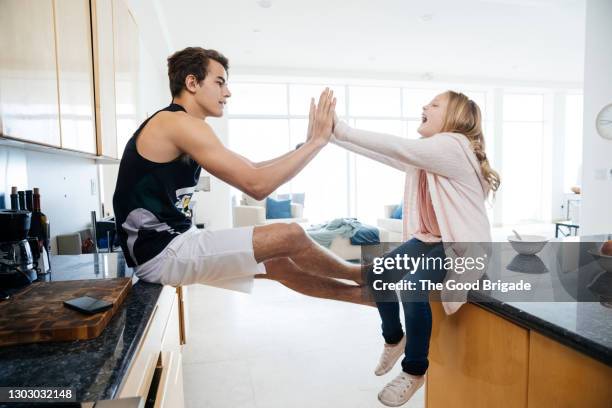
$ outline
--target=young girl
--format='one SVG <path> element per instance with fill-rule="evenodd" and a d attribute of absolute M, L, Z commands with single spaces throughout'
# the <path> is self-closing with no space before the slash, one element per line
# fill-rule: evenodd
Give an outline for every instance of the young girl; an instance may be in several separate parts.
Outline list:
<path fill-rule="evenodd" d="M 501 178 L 489 165 L 485 152 L 485 145 L 481 125 L 481 113 L 476 103 L 461 93 L 448 91 L 437 96 L 423 108 L 422 121 L 418 131 L 422 138 L 413 140 L 351 128 L 336 118 L 332 142 L 345 148 L 396 168 L 406 173 L 403 209 L 404 243 L 385 256 L 396 259 L 396 255 L 434 259 L 459 256 L 463 251 L 456 251 L 457 243 L 485 243 L 491 241 L 490 228 L 484 204 L 489 193 L 498 189 Z M 403 353 L 402 370 L 378 395 L 379 401 L 388 406 L 401 406 L 424 384 L 424 375 L 428 367 L 428 353 L 432 322 L 428 291 L 412 293 L 401 292 L 406 334 L 402 329 L 397 294 L 393 291 L 377 295 L 377 306 L 382 322 L 382 329 L 385 345 L 375 375 L 388 373 Z M 446 270 L 438 265 L 444 262 L 432 262 L 429 269 L 419 268 L 411 273 L 402 272 L 390 279 L 396 281 L 401 279 L 418 283 L 419 279 L 442 282 L 462 271 Z M 453 313 L 465 302 L 465 295 L 459 299 L 446 296 L 443 289 L 442 298 L 447 315 Z M 395 301 L 389 301 L 388 295 L 392 295 Z M 464 278 L 471 279 L 467 273 Z"/>

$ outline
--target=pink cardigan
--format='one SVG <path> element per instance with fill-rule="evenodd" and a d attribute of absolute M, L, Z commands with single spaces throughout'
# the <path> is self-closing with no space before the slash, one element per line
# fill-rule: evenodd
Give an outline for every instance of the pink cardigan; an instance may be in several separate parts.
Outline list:
<path fill-rule="evenodd" d="M 465 135 L 454 133 L 440 133 L 429 137 L 412 140 L 385 134 L 352 128 L 343 122 L 338 122 L 335 127 L 332 142 L 351 151 L 373 159 L 402 171 L 406 173 L 403 206 L 403 241 L 408 240 L 417 231 L 419 219 L 417 200 L 418 190 L 418 168 L 426 171 L 429 191 L 447 257 L 468 257 L 487 256 L 491 239 L 490 226 L 485 207 L 485 203 L 490 187 L 482 175 L 479 163 Z M 453 314 L 467 299 L 467 292 L 460 292 L 443 290 L 441 294 L 444 308 L 447 314 Z M 479 272 L 448 273 L 444 283 L 450 279 L 463 282 L 472 282 L 478 279 L 484 274 L 484 270 Z"/>

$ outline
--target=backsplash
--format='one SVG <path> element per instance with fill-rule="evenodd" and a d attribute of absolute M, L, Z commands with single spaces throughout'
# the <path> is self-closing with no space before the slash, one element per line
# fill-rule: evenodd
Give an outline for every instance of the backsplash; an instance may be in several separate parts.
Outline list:
<path fill-rule="evenodd" d="M 39 187 L 41 192 L 41 204 L 42 210 L 50 219 L 52 239 L 51 241 L 52 253 L 56 253 L 55 236 L 68 233 L 73 233 L 90 227 L 90 213 L 93 209 L 100 214 L 97 164 L 94 160 L 66 155 L 25 150 L 19 148 L 0 146 L 0 193 L 4 194 L 3 206 L 10 209 L 10 192 L 11 186 L 16 186 L 21 190 Z"/>

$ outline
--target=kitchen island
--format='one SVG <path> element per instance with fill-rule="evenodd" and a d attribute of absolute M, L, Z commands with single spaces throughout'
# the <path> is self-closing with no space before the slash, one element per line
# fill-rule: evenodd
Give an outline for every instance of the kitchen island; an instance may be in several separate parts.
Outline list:
<path fill-rule="evenodd" d="M 79 402 L 104 400 L 139 395 L 144 399 L 149 394 L 151 382 L 155 376 L 158 382 L 168 376 L 168 369 L 172 369 L 175 378 L 179 378 L 181 388 L 173 399 L 175 406 L 182 406 L 182 372 L 177 352 L 184 337 L 180 304 L 182 300 L 178 296 L 175 288 L 143 282 L 132 276 L 133 272 L 126 264 L 124 256 L 120 253 L 55 256 L 51 259 L 52 270 L 43 279 L 47 281 L 106 279 L 121 277 L 133 277 L 133 285 L 128 295 L 101 335 L 93 339 L 81 341 L 38 343 L 9 346 L 0 348 L 0 387 L 69 387 L 73 389 Z M 157 394 L 167 401 L 166 390 L 159 389 Z M 164 406 L 158 402 L 155 406 Z"/>
<path fill-rule="evenodd" d="M 439 302 L 432 302 L 434 324 L 430 349 L 430 363 L 426 392 L 427 407 L 578 407 L 610 407 L 612 402 L 612 305 L 608 296 L 612 291 L 608 273 L 604 272 L 589 252 L 600 245 L 606 236 L 590 236 L 567 239 L 560 243 L 548 243 L 548 249 L 556 252 L 554 265 L 550 264 L 544 251 L 535 258 L 526 258 L 504 248 L 508 252 L 503 260 L 493 265 L 489 278 L 504 276 L 506 280 L 522 280 L 542 289 L 538 295 L 514 294 L 477 290 L 470 292 L 469 302 L 454 315 L 446 316 Z M 567 267 L 572 262 L 578 263 L 575 267 Z"/>

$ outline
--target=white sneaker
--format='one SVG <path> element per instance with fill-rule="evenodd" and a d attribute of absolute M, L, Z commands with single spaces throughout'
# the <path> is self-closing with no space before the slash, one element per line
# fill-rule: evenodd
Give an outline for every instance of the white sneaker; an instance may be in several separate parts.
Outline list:
<path fill-rule="evenodd" d="M 381 403 L 387 406 L 393 407 L 397 407 L 405 404 L 424 383 L 424 376 L 415 376 L 402 371 L 396 378 L 386 385 L 382 391 L 378 394 L 378 398 Z"/>
<path fill-rule="evenodd" d="M 389 372 L 397 361 L 404 353 L 405 346 L 406 342 L 406 335 L 404 335 L 399 343 L 394 345 L 390 345 L 385 343 L 383 351 L 380 357 L 379 363 L 375 369 L 375 375 L 381 376 Z"/>

